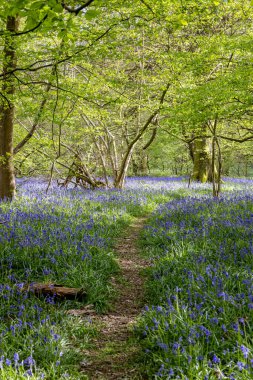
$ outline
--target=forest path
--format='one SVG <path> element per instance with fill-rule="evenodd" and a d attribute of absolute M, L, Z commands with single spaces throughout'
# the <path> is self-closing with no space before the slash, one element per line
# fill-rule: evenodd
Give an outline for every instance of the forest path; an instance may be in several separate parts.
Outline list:
<path fill-rule="evenodd" d="M 132 328 L 137 316 L 139 315 L 142 309 L 144 301 L 144 279 L 141 271 L 148 266 L 148 262 L 140 257 L 138 250 L 137 242 L 139 238 L 140 232 L 143 228 L 147 218 L 136 218 L 130 226 L 126 230 L 123 236 L 116 243 L 115 250 L 121 271 L 121 275 L 111 280 L 117 293 L 117 297 L 112 307 L 113 311 L 109 312 L 104 315 L 96 315 L 92 317 L 93 322 L 102 326 L 99 336 L 93 341 L 94 347 L 91 351 L 85 352 L 87 356 L 87 360 L 82 367 L 82 372 L 88 375 L 90 380 L 137 380 L 146 378 L 139 374 L 137 360 L 140 349 L 138 345 L 132 338 Z"/>

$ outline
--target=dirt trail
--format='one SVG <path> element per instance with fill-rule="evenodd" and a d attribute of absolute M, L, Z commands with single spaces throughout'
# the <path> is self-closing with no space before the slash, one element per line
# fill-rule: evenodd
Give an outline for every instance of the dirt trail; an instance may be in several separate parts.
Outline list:
<path fill-rule="evenodd" d="M 112 280 L 118 295 L 114 303 L 112 311 L 105 315 L 97 315 L 92 317 L 95 323 L 101 323 L 102 328 L 98 338 L 94 342 L 95 348 L 91 351 L 87 352 L 87 362 L 82 366 L 82 371 L 88 375 L 90 380 L 130 380 L 145 379 L 138 372 L 138 364 L 134 364 L 135 358 L 138 354 L 139 347 L 135 343 L 131 343 L 131 328 L 137 317 L 140 313 L 143 306 L 144 297 L 143 276 L 139 273 L 149 264 L 139 256 L 137 244 L 137 240 L 147 218 L 137 218 L 125 232 L 125 236 L 121 237 L 116 245 L 116 251 L 119 264 L 122 272 L 122 276 Z"/>

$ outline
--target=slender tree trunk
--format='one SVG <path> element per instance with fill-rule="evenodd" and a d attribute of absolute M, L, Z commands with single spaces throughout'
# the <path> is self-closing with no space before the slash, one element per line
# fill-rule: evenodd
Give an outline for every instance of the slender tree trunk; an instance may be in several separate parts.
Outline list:
<path fill-rule="evenodd" d="M 3 72 L 2 97 L 0 107 L 0 199 L 12 200 L 15 195 L 15 179 L 13 159 L 13 137 L 14 115 L 14 102 L 13 98 L 15 93 L 15 77 L 7 72 L 16 68 L 16 61 L 15 38 L 11 35 L 18 30 L 18 17 L 8 16 L 6 24 L 6 34 L 3 55 Z"/>
<path fill-rule="evenodd" d="M 248 177 L 248 162 L 246 159 L 245 166 L 245 177 Z"/>
<path fill-rule="evenodd" d="M 216 139 L 216 142 L 218 150 L 218 163 L 217 180 L 217 188 L 218 196 L 221 191 L 221 187 L 222 179 L 221 181 L 222 167 L 222 160 L 221 149 L 220 144 L 218 139 Z"/>
<path fill-rule="evenodd" d="M 240 162 L 238 162 L 237 167 L 237 175 L 240 176 Z"/>
<path fill-rule="evenodd" d="M 100 145 L 96 139 L 96 137 L 94 137 L 93 140 L 98 152 L 99 157 L 102 165 L 103 174 L 105 183 L 107 187 L 109 187 L 109 183 L 107 171 L 107 167 L 105 157 L 105 155 Z"/>
<path fill-rule="evenodd" d="M 163 91 L 161 95 L 159 108 L 156 109 L 149 117 L 144 125 L 139 131 L 136 135 L 131 142 L 129 142 L 127 150 L 123 157 L 119 170 L 118 174 L 116 178 L 114 178 L 114 186 L 117 188 L 122 189 L 124 186 L 125 180 L 127 173 L 132 157 L 136 144 L 138 143 L 140 139 L 148 129 L 151 123 L 155 124 L 153 123 L 157 124 L 157 120 L 156 119 L 159 113 L 162 108 L 165 98 L 166 95 L 170 87 L 170 83 L 168 83 Z"/>
<path fill-rule="evenodd" d="M 118 175 L 114 180 L 114 184 L 115 188 L 121 189 L 124 187 L 125 181 L 129 166 L 135 146 L 137 141 L 135 141 L 128 149 L 123 159 L 120 170 Z"/>
<path fill-rule="evenodd" d="M 215 167 L 216 153 L 216 131 L 214 127 L 214 132 L 212 140 L 212 171 L 214 172 Z M 216 183 L 215 177 L 214 175 L 212 179 L 213 189 L 213 196 L 216 197 L 218 196 L 217 188 Z"/>

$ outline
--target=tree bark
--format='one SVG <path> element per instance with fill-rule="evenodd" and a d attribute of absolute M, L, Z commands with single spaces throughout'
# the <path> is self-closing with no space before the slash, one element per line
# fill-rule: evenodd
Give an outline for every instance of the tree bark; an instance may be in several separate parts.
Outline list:
<path fill-rule="evenodd" d="M 204 183 L 208 182 L 212 182 L 213 174 L 212 163 L 209 140 L 204 136 L 208 133 L 206 132 L 207 126 L 203 126 L 201 131 L 202 137 L 195 139 L 193 144 L 191 146 L 191 150 L 192 148 L 191 154 L 193 158 L 193 172 L 192 179 Z"/>
<path fill-rule="evenodd" d="M 6 32 L 3 56 L 3 68 L 2 97 L 0 107 L 0 199 L 12 200 L 15 195 L 15 179 L 13 159 L 13 137 L 14 115 L 14 99 L 13 99 L 15 92 L 15 77 L 7 72 L 16 69 L 16 58 L 15 37 L 11 36 L 18 31 L 18 17 L 8 16 L 6 23 Z"/>
<path fill-rule="evenodd" d="M 205 138 L 200 138 L 202 139 L 198 139 L 195 141 L 194 154 L 194 158 L 193 179 L 195 180 L 204 183 L 208 181 L 209 177 L 210 168 L 211 164 L 209 148 L 208 146 Z"/>

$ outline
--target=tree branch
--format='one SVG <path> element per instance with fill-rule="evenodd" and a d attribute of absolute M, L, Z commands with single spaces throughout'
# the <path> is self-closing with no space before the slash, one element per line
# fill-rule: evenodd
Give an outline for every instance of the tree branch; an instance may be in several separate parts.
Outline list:
<path fill-rule="evenodd" d="M 85 50 L 93 46 L 94 43 L 97 42 L 110 32 L 111 29 L 118 25 L 118 23 L 114 23 L 116 24 L 111 25 L 107 30 L 93 40 L 92 43 L 78 50 L 72 54 L 55 61 L 52 58 L 52 61 L 41 65 L 42 66 L 35 67 L 40 63 L 49 61 L 47 60 L 43 60 L 37 61 L 33 63 L 26 67 L 20 67 L 10 70 L 5 73 L 5 75 L 11 75 L 16 72 L 21 71 L 26 71 L 35 72 L 45 68 L 49 68 L 55 65 L 57 65 L 65 62 L 72 59 L 74 57 L 81 53 Z M 3 74 L 0 74 L 0 78 L 4 76 Z M 123 20 L 121 21 L 125 21 L 127 20 Z"/>
<path fill-rule="evenodd" d="M 157 134 L 157 128 L 156 126 L 153 130 L 152 134 L 148 142 L 144 145 L 143 150 L 146 150 L 152 143 L 155 139 Z"/>
<path fill-rule="evenodd" d="M 159 104 L 159 107 L 155 110 L 153 112 L 149 117 L 144 125 L 138 132 L 131 142 L 129 143 L 128 148 L 126 152 L 122 161 L 120 169 L 118 178 L 117 178 L 115 183 L 116 185 L 121 187 L 122 186 L 124 181 L 124 177 L 126 173 L 126 170 L 130 161 L 134 148 L 136 144 L 144 134 L 148 128 L 149 126 L 154 120 L 162 109 L 165 98 L 166 95 L 171 85 L 171 83 L 167 83 L 166 87 L 165 88 L 162 93 Z"/>
<path fill-rule="evenodd" d="M 75 15 L 79 15 L 77 14 L 79 13 L 84 9 L 94 2 L 94 0 L 88 0 L 87 2 L 81 5 L 76 8 L 73 8 L 67 5 L 66 5 L 64 1 L 61 3 L 62 7 L 68 12 L 71 13 L 75 13 Z"/>
<path fill-rule="evenodd" d="M 48 15 L 46 14 L 43 18 L 37 25 L 32 28 L 28 30 L 14 33 L 12 33 L 9 34 L 7 35 L 13 37 L 22 35 L 27 34 L 36 30 L 41 26 L 46 19 L 47 19 Z M 7 33 L 4 31 L 0 31 L 0 35 L 3 35 Z"/>
<path fill-rule="evenodd" d="M 154 13 L 154 12 L 150 5 L 148 3 L 147 4 L 145 0 L 140 0 L 140 2 L 146 6 L 152 13 L 153 15 Z"/>

